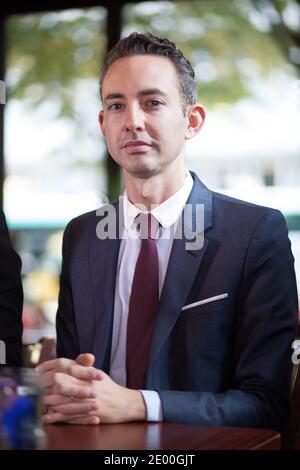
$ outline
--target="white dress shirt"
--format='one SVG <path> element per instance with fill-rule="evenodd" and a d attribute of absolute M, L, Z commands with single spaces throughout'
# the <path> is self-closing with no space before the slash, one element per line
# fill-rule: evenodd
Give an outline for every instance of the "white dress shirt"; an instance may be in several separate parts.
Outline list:
<path fill-rule="evenodd" d="M 137 234 L 135 220 L 136 216 L 142 212 L 141 210 L 130 202 L 125 190 L 123 200 L 124 226 L 118 259 L 117 274 L 115 292 L 113 332 L 110 365 L 110 376 L 117 383 L 122 386 L 126 386 L 126 347 L 127 325 L 129 303 L 135 267 L 141 244 L 141 241 Z M 180 189 L 170 197 L 158 206 L 154 208 L 151 212 L 161 225 L 160 234 L 159 238 L 156 240 L 159 264 L 159 296 L 161 294 L 172 246 L 177 222 L 180 217 L 193 186 L 193 180 L 190 173 L 187 169 L 184 183 Z M 147 421 L 162 421 L 162 407 L 159 395 L 156 391 L 141 390 L 146 405 L 147 413 Z"/>

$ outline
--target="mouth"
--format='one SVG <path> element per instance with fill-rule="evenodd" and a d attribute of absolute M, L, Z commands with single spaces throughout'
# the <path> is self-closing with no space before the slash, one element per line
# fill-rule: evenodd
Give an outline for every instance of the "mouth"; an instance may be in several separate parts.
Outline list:
<path fill-rule="evenodd" d="M 152 145 L 144 141 L 128 141 L 123 147 L 127 152 L 131 154 L 138 153 L 144 153 L 148 151 L 152 146 Z"/>

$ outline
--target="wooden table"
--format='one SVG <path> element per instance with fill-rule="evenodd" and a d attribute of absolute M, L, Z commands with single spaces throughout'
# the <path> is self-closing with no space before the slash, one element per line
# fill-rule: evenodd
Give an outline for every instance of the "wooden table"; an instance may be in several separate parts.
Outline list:
<path fill-rule="evenodd" d="M 124 424 L 104 424 L 97 426 L 63 425 L 44 425 L 46 436 L 46 449 L 51 450 L 148 450 L 267 450 L 280 450 L 280 434 L 269 430 L 249 428 L 211 427 L 163 423 L 159 424 L 153 423 L 128 423 Z"/>

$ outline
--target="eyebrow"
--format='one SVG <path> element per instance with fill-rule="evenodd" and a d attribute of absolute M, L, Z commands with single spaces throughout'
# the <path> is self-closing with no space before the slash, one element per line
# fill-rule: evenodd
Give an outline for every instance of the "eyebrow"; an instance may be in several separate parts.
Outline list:
<path fill-rule="evenodd" d="M 153 88 L 149 89 L 141 90 L 142 91 L 138 92 L 138 97 L 140 97 L 152 95 L 159 95 L 165 97 L 163 98 L 167 98 L 167 95 L 161 90 L 157 88 Z M 104 102 L 115 99 L 124 99 L 125 97 L 125 95 L 121 93 L 112 93 L 110 94 L 109 94 L 105 97 Z"/>

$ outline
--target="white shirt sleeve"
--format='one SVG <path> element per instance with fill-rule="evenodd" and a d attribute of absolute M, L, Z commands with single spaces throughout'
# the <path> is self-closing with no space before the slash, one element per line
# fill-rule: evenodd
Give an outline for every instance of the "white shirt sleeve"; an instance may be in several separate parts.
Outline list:
<path fill-rule="evenodd" d="M 147 413 L 147 421 L 155 422 L 159 422 L 163 421 L 162 405 L 161 402 L 159 395 L 156 391 L 142 390 L 140 390 L 143 396 L 145 402 Z"/>

